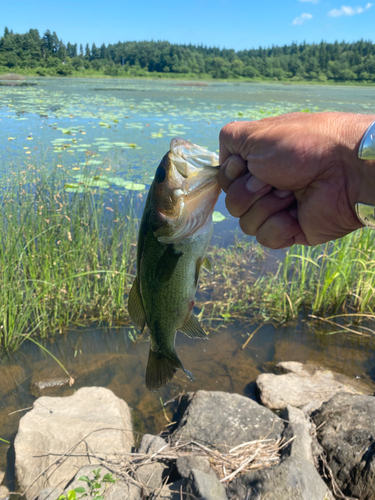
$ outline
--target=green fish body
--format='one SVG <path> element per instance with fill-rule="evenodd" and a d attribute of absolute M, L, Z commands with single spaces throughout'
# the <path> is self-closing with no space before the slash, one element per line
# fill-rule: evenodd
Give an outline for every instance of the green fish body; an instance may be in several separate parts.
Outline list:
<path fill-rule="evenodd" d="M 148 364 L 146 372 L 146 385 L 149 390 L 158 390 L 172 379 L 177 369 L 183 370 L 190 380 L 194 380 L 193 375 L 184 368 L 175 351 L 175 337 L 177 329 L 192 338 L 207 338 L 193 311 L 194 302 L 201 266 L 211 271 L 211 266 L 206 255 L 213 228 L 212 213 L 220 191 L 216 180 L 217 170 L 212 165 L 218 162 L 216 155 L 182 139 L 172 139 L 171 150 L 163 159 L 157 170 L 147 198 L 138 236 L 137 257 L 137 275 L 130 292 L 128 305 L 130 315 L 136 327 L 143 331 L 146 324 L 150 331 L 151 343 Z M 191 166 L 189 154 L 194 153 L 199 158 Z M 204 162 L 202 167 L 198 161 Z"/>

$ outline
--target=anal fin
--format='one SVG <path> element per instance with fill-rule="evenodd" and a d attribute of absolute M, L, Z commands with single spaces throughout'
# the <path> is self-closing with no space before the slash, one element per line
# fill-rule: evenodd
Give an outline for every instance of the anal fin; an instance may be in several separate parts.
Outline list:
<path fill-rule="evenodd" d="M 212 274 L 213 272 L 212 264 L 208 257 L 205 257 L 202 262 L 201 266 L 207 271 Z"/>
<path fill-rule="evenodd" d="M 188 319 L 184 324 L 183 326 L 179 328 L 179 330 L 190 338 L 197 338 L 206 339 L 207 341 L 208 338 L 205 332 L 199 323 L 197 318 L 193 312 L 192 311 Z"/>
<path fill-rule="evenodd" d="M 175 372 L 179 369 L 185 372 L 190 381 L 195 381 L 193 374 L 184 368 L 176 353 L 172 352 L 165 354 L 159 351 L 150 348 L 148 362 L 146 372 L 146 386 L 149 391 L 157 391 L 167 384 L 174 376 Z"/>
<path fill-rule="evenodd" d="M 142 301 L 139 290 L 138 281 L 138 277 L 136 277 L 134 281 L 131 289 L 129 295 L 128 304 L 128 308 L 129 314 L 135 326 L 136 326 L 142 333 L 146 323 L 146 317 Z"/>

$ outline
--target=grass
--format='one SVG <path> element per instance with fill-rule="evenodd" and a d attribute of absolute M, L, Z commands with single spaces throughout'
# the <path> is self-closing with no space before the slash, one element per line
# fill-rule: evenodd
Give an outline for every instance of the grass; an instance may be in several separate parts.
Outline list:
<path fill-rule="evenodd" d="M 0 289 L 0 345 L 7 350 L 17 349 L 30 336 L 45 338 L 57 332 L 63 332 L 68 326 L 89 324 L 93 322 L 130 324 L 126 303 L 126 297 L 134 277 L 137 229 L 135 209 L 136 197 L 125 190 L 103 190 L 82 185 L 77 192 L 68 192 L 64 187 L 68 175 L 59 164 L 52 171 L 30 164 L 23 169 L 11 167 L 0 181 L 0 277 L 2 285 Z M 231 319 L 282 322 L 297 318 L 301 311 L 325 317 L 330 325 L 337 325 L 328 314 L 375 316 L 375 232 L 364 228 L 340 240 L 311 248 L 297 246 L 290 248 L 282 262 L 278 263 L 260 245 L 244 240 L 236 240 L 234 245 L 225 248 L 213 247 L 208 254 L 214 264 L 215 274 L 202 276 L 196 305 L 201 309 L 199 318 L 206 327 L 214 328 Z"/>
<path fill-rule="evenodd" d="M 211 323 L 215 320 L 225 320 L 245 317 L 265 321 L 272 321 L 280 323 L 296 318 L 302 312 L 325 317 L 331 314 L 336 314 L 352 318 L 361 315 L 375 316 L 375 232 L 365 228 L 336 241 L 314 247 L 294 246 L 286 252 L 285 258 L 276 269 L 266 273 L 260 271 L 259 262 L 265 259 L 265 251 L 256 243 L 237 242 L 227 249 L 211 249 L 211 257 L 215 262 L 215 276 L 204 276 L 201 286 L 202 293 L 199 305 L 204 309 L 203 316 Z"/>
<path fill-rule="evenodd" d="M 62 330 L 69 325 L 95 321 L 100 322 L 126 321 L 128 317 L 125 305 L 124 295 L 131 285 L 135 254 L 136 222 L 134 215 L 134 197 L 127 196 L 126 191 L 116 191 L 89 189 L 82 193 L 69 193 L 64 188 L 64 180 L 68 175 L 59 167 L 48 173 L 44 167 L 38 168 L 30 164 L 21 171 L 10 169 L 1 181 L 0 254 L 0 343 L 4 349 L 16 349 L 28 336 L 37 334 L 41 339 Z"/>

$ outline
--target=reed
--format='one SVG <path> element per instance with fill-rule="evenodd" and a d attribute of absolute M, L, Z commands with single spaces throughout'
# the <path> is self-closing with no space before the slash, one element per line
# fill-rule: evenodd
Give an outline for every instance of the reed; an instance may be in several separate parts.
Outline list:
<path fill-rule="evenodd" d="M 86 189 L 82 184 L 82 192 L 68 193 L 64 186 L 67 173 L 57 165 L 51 172 L 43 167 L 38 168 L 30 164 L 23 169 L 11 167 L 1 180 L 0 255 L 0 344 L 4 349 L 15 349 L 31 335 L 37 334 L 42 338 L 64 329 L 68 325 L 95 321 L 99 322 L 128 321 L 124 296 L 131 283 L 135 256 L 136 222 L 134 211 L 134 197 L 118 191 Z"/>
<path fill-rule="evenodd" d="M 257 243 L 239 242 L 226 249 L 211 249 L 211 257 L 215 262 L 215 276 L 203 276 L 200 306 L 205 308 L 205 316 L 213 321 L 248 317 L 257 320 L 283 322 L 297 317 L 302 312 L 323 316 L 338 313 L 342 314 L 359 313 L 375 314 L 375 232 L 365 228 L 338 240 L 314 247 L 293 246 L 287 253 L 274 272 L 260 272 L 259 267 L 259 259 L 265 259 L 265 253 Z M 211 299 L 206 295 L 209 291 L 212 295 Z"/>

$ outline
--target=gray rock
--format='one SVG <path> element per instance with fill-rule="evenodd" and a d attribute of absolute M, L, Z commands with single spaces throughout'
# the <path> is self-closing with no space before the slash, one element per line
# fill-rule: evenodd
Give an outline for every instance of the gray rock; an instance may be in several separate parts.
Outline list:
<path fill-rule="evenodd" d="M 160 490 L 154 494 L 156 495 L 152 497 L 152 500 L 181 500 L 181 493 L 187 492 L 186 491 L 184 480 L 180 480 L 166 485 Z M 182 496 L 183 500 L 188 499 L 195 500 L 191 496 L 187 496 L 183 494 Z"/>
<path fill-rule="evenodd" d="M 127 404 L 107 389 L 96 387 L 84 387 L 68 397 L 43 397 L 36 400 L 32 410 L 20 419 L 19 430 L 15 440 L 16 474 L 21 490 L 25 490 L 42 471 L 49 469 L 27 490 L 26 499 L 34 499 L 41 490 L 67 484 L 81 467 L 92 462 L 93 468 L 98 461 L 92 457 L 92 453 L 110 458 L 117 454 L 130 452 L 134 443 L 130 413 Z"/>
<path fill-rule="evenodd" d="M 142 484 L 145 493 L 150 494 L 159 488 L 162 488 L 163 484 L 163 478 L 168 475 L 169 467 L 165 463 L 159 462 L 153 462 L 153 463 L 142 465 L 136 468 L 135 479 Z"/>
<path fill-rule="evenodd" d="M 164 439 L 159 436 L 149 435 L 151 434 L 145 434 L 142 438 L 138 451 L 138 453 L 143 454 L 149 454 L 151 455 L 161 450 L 162 448 L 165 449 L 167 448 L 167 443 Z"/>
<path fill-rule="evenodd" d="M 141 488 L 130 482 L 126 482 L 118 478 L 116 474 L 112 474 L 112 478 L 116 479 L 116 483 L 108 484 L 103 483 L 102 487 L 100 491 L 101 495 L 105 490 L 105 500 L 141 500 Z M 88 493 L 88 489 L 85 482 L 80 480 L 80 476 L 86 476 L 90 479 L 94 478 L 93 470 L 100 469 L 100 477 L 103 478 L 105 474 L 111 473 L 112 472 L 105 467 L 101 466 L 86 465 L 79 470 L 71 483 L 66 488 L 64 492 L 65 496 L 70 491 L 78 487 L 85 487 Z M 54 498 L 50 500 L 55 500 L 55 496 Z"/>
<path fill-rule="evenodd" d="M 206 474 L 199 470 L 193 469 L 190 475 L 190 480 L 187 487 L 187 492 L 192 494 L 200 499 L 209 500 L 228 500 L 225 489 L 223 485 L 215 475 L 210 474 Z"/>
<path fill-rule="evenodd" d="M 228 497 L 234 500 L 244 500 L 250 498 L 256 500 L 260 500 L 265 497 L 269 500 L 289 500 L 293 499 L 304 500 L 329 500 L 333 498 L 328 488 L 319 475 L 314 465 L 311 449 L 311 440 L 308 423 L 302 411 L 288 406 L 283 416 L 288 421 L 283 436 L 287 441 L 294 436 L 293 441 L 282 450 L 281 460 L 279 464 L 270 468 L 247 473 L 234 480 L 228 487 Z"/>
<path fill-rule="evenodd" d="M 349 378 L 344 375 L 340 374 L 311 365 L 304 365 L 298 362 L 280 362 L 277 367 L 287 372 L 286 374 L 278 375 L 267 373 L 259 375 L 256 382 L 260 392 L 260 398 L 262 402 L 267 408 L 274 409 L 283 409 L 288 405 L 299 407 L 309 405 L 306 410 L 312 411 L 339 392 L 359 393 L 370 394 L 375 390 L 364 383 Z"/>
<path fill-rule="evenodd" d="M 345 495 L 359 498 L 363 500 L 375 499 L 375 398 L 370 396 L 341 393 L 336 395 L 319 409 L 313 416 L 313 421 L 317 428 L 317 437 L 326 454 L 328 464 L 339 487 Z"/>
<path fill-rule="evenodd" d="M 228 446 L 232 447 L 249 441 L 259 439 L 267 435 L 271 438 L 279 436 L 283 430 L 284 426 L 282 420 L 270 411 L 249 398 L 240 395 L 220 392 L 199 391 L 195 393 L 190 393 L 182 398 L 182 405 L 186 407 L 178 426 L 172 437 L 173 442 L 186 442 L 192 440 L 215 447 L 220 450 L 225 451 Z"/>
<path fill-rule="evenodd" d="M 6 486 L 2 485 L 0 487 L 0 500 L 8 500 L 10 498 L 10 494 L 9 490 Z"/>
<path fill-rule="evenodd" d="M 60 486 L 56 488 L 47 488 L 43 490 L 39 493 L 38 500 L 55 500 L 59 498 L 59 496 L 63 494 L 63 490 Z"/>
<path fill-rule="evenodd" d="M 215 473 L 210 464 L 208 460 L 202 456 L 192 455 L 190 456 L 182 456 L 177 458 L 176 463 L 177 470 L 179 474 L 182 478 L 189 478 L 191 473 L 193 469 L 198 470 L 206 474 L 215 474 Z"/>

